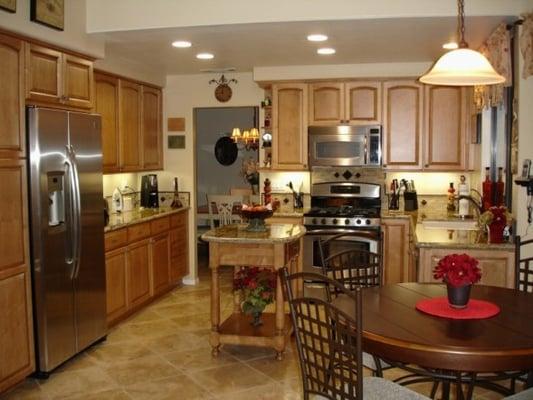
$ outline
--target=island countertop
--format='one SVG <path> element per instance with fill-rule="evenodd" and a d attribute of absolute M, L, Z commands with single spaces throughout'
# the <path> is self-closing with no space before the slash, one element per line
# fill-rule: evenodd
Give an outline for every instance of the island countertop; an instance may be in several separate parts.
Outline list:
<path fill-rule="evenodd" d="M 217 228 L 204 233 L 201 238 L 208 242 L 216 242 L 249 243 L 265 244 L 272 243 L 286 243 L 294 241 L 304 236 L 306 231 L 304 225 L 290 224 L 274 224 L 266 225 L 266 232 L 250 232 L 246 230 L 247 224 L 233 224 Z"/>

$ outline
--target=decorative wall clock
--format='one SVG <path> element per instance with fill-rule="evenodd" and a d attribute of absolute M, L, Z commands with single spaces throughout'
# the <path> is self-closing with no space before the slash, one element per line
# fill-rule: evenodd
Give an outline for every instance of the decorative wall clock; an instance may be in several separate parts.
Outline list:
<path fill-rule="evenodd" d="M 213 79 L 209 81 L 209 84 L 216 83 L 217 85 L 214 94 L 216 99 L 220 102 L 226 102 L 230 100 L 232 96 L 232 90 L 229 84 L 232 83 L 237 83 L 237 79 L 229 79 L 231 80 L 226 79 L 224 75 L 222 75 L 219 80 Z"/>

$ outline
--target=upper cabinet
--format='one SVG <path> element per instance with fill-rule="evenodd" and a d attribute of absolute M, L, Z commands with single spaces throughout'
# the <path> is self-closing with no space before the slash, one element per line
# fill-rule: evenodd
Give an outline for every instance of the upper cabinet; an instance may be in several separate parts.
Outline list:
<path fill-rule="evenodd" d="M 348 124 L 352 125 L 371 124 L 377 124 L 381 123 L 381 82 L 365 81 L 354 81 L 352 82 L 341 82 L 317 83 L 309 85 L 309 125 L 327 125 Z"/>
<path fill-rule="evenodd" d="M 462 87 L 436 86 L 425 86 L 425 130 L 426 134 L 424 168 L 430 170 L 464 170 L 466 166 L 466 149 L 468 133 L 467 127 L 469 116 L 467 109 L 467 97 L 466 88 Z"/>
<path fill-rule="evenodd" d="M 422 140 L 423 118 L 423 86 L 413 81 L 388 81 L 383 83 L 383 108 L 384 112 L 382 144 L 383 166 L 390 169 L 405 170 L 420 170 L 422 166 Z"/>
<path fill-rule="evenodd" d="M 272 116 L 273 127 L 272 150 L 272 169 L 291 170 L 307 170 L 307 108 L 308 110 L 307 93 L 308 85 L 304 83 L 296 83 L 292 84 L 274 84 L 272 87 L 273 105 Z"/>
<path fill-rule="evenodd" d="M 24 125 L 25 121 L 24 108 L 24 62 L 23 43 L 21 40 L 7 36 L 0 35 L 0 74 L 1 78 L 0 83 L 0 158 L 16 158 L 25 157 L 24 150 Z"/>
<path fill-rule="evenodd" d="M 161 89 L 145 85 L 106 73 L 96 72 L 95 77 L 95 109 L 102 117 L 102 133 L 103 163 L 104 173 L 112 173 L 124 171 L 130 172 L 163 169 L 162 124 L 162 98 Z"/>
<path fill-rule="evenodd" d="M 91 109 L 93 105 L 93 63 L 89 60 L 31 43 L 26 43 L 26 98 L 29 102 L 44 103 L 49 105 L 64 106 L 86 109 Z"/>

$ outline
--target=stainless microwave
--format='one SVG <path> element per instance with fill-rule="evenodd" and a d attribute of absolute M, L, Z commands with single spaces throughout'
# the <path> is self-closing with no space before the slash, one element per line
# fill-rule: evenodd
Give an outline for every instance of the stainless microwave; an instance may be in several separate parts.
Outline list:
<path fill-rule="evenodd" d="M 342 125 L 340 126 L 313 126 L 309 127 L 308 135 L 309 145 L 309 162 L 310 166 L 381 166 L 381 126 L 377 125 L 361 126 L 354 126 Z"/>

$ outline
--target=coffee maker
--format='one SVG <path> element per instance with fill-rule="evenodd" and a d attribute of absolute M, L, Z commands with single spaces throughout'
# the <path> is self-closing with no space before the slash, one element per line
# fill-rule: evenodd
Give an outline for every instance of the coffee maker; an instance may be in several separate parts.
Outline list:
<path fill-rule="evenodd" d="M 158 208 L 159 206 L 157 174 L 149 174 L 147 175 L 143 175 L 141 179 L 141 207 L 150 208 Z"/>

